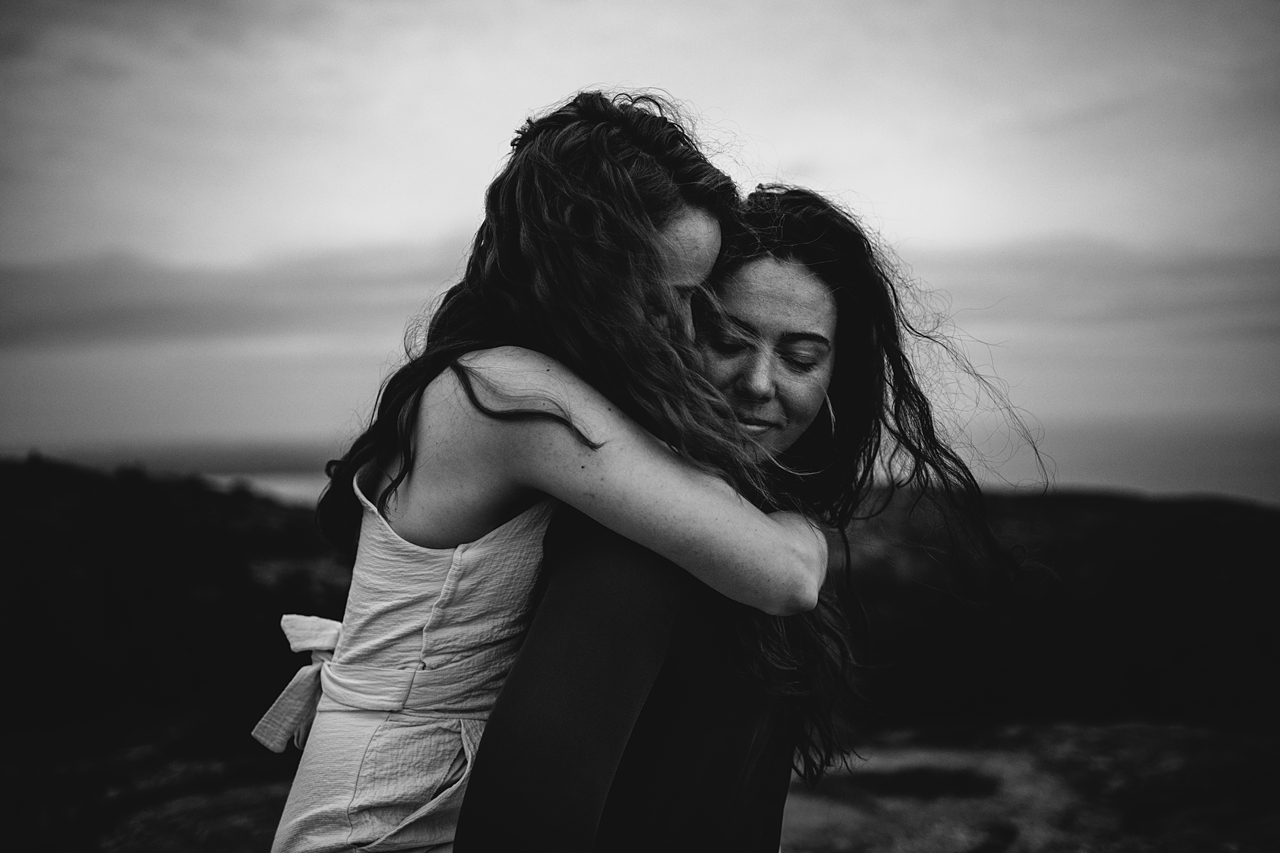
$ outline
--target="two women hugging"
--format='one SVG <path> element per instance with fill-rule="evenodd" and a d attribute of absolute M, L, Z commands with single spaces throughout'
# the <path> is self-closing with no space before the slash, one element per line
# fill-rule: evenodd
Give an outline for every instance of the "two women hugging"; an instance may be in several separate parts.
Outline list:
<path fill-rule="evenodd" d="M 275 747 L 310 727 L 274 850 L 778 850 L 782 812 L 793 768 L 812 781 L 852 752 L 862 705 L 856 649 L 862 631 L 847 540 L 896 487 L 937 505 L 952 528 L 966 575 L 998 582 L 1017 570 L 987 526 L 977 482 L 942 433 L 907 353 L 924 334 L 907 321 L 899 279 L 873 238 L 849 212 L 819 194 L 797 187 L 763 186 L 742 200 L 732 180 L 709 161 L 670 104 L 655 96 L 584 92 L 524 125 L 485 197 L 484 215 L 463 274 L 433 312 L 424 338 L 383 386 L 370 425 L 329 469 L 330 483 L 318 507 L 322 531 L 355 566 L 343 623 L 292 622 L 295 649 L 320 649 L 316 665 L 265 717 L 257 732 Z"/>

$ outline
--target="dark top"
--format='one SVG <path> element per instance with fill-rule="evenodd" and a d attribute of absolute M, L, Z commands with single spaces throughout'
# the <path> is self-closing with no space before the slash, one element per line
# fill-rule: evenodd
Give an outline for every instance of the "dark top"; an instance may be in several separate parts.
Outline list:
<path fill-rule="evenodd" d="M 563 851 L 690 850 L 777 851 L 793 752 L 783 706 L 740 671 L 736 624 L 741 609 L 667 561 L 568 508 L 557 509 L 546 537 L 540 599 L 526 640 L 489 719 L 472 771 L 455 842 L 455 852 L 515 850 L 541 843 Z"/>

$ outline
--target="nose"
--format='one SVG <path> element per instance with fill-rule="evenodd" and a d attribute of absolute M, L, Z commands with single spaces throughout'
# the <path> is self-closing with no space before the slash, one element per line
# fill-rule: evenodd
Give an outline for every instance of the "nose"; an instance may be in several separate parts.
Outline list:
<path fill-rule="evenodd" d="M 745 362 L 739 375 L 737 384 L 739 392 L 743 397 L 753 400 L 768 400 L 772 398 L 775 392 L 772 360 L 766 352 L 754 352 Z"/>

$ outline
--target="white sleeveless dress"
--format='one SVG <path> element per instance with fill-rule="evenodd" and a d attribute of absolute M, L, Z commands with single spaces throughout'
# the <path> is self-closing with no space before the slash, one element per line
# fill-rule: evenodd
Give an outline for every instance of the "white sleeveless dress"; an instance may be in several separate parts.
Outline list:
<path fill-rule="evenodd" d="M 487 718 L 515 656 L 527 624 L 531 594 L 554 501 L 543 501 L 473 542 L 446 549 L 422 548 L 399 538 L 358 487 L 355 491 L 364 511 L 351 588 L 332 661 L 316 660 L 322 695 L 272 848 L 277 853 L 332 851 L 450 851 L 472 760 Z"/>

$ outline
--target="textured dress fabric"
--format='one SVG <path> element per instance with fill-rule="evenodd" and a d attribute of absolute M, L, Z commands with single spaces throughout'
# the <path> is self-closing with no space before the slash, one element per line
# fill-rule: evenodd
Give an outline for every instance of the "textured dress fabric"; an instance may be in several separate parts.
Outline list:
<path fill-rule="evenodd" d="M 473 757 L 487 719 L 527 628 L 531 594 L 542 552 L 542 539 L 555 502 L 548 500 L 535 505 L 473 542 L 446 549 L 423 548 L 400 538 L 357 486 L 364 513 L 352 581 L 340 636 L 331 661 L 320 661 L 321 697 L 272 849 L 278 853 L 333 851 L 450 851 Z"/>

